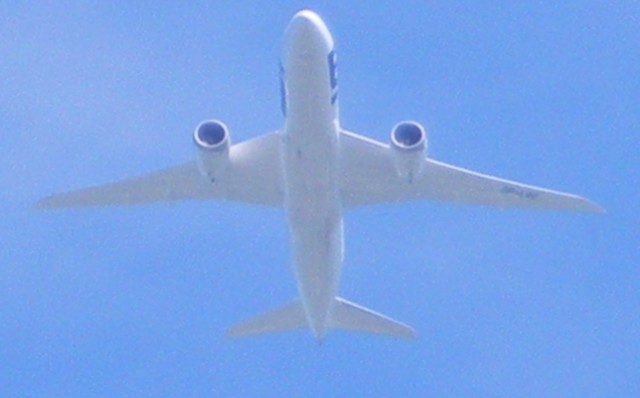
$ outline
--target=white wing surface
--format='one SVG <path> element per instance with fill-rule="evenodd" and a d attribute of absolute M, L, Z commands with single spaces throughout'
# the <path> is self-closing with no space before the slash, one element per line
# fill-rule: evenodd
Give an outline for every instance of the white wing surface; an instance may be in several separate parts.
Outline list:
<path fill-rule="evenodd" d="M 201 175 L 195 162 L 190 162 L 148 174 L 121 181 L 50 196 L 37 203 L 38 208 L 65 208 L 91 206 L 130 205 L 154 202 L 163 202 L 183 200 L 197 200 L 218 199 L 274 206 L 282 206 L 284 201 L 283 176 L 280 155 L 280 134 L 276 132 L 233 145 L 230 149 L 229 164 L 223 177 L 211 183 Z"/>
<path fill-rule="evenodd" d="M 411 182 L 398 177 L 391 158 L 391 150 L 387 145 L 349 132 L 344 132 L 341 136 L 342 187 L 343 205 L 347 207 L 393 202 L 424 199 L 502 207 L 512 207 L 567 210 L 589 212 L 603 212 L 602 208 L 587 199 L 571 194 L 554 191 L 482 174 L 426 158 L 423 171 L 420 177 Z"/>

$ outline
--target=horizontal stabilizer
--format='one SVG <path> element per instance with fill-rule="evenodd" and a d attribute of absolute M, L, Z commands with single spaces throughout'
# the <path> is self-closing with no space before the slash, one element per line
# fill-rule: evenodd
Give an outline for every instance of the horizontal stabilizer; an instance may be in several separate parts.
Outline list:
<path fill-rule="evenodd" d="M 340 298 L 336 298 L 333 305 L 327 327 L 329 328 L 372 333 L 410 339 L 417 337 L 414 329 L 405 324 L 361 306 Z M 227 330 L 227 335 L 231 337 L 238 337 L 296 329 L 308 326 L 304 310 L 300 301 L 296 299 L 292 302 L 234 326 Z"/>
<path fill-rule="evenodd" d="M 232 327 L 227 330 L 227 335 L 231 337 L 238 337 L 279 331 L 283 331 L 295 329 L 303 327 L 307 325 L 304 311 L 299 301 L 297 299 L 281 307 L 275 309 L 257 317 L 245 321 L 237 325 Z"/>
<path fill-rule="evenodd" d="M 359 331 L 371 333 L 411 339 L 417 337 L 415 330 L 409 326 L 393 319 L 356 304 L 340 298 L 336 298 L 331 316 L 330 325 L 331 328 L 345 329 L 355 331 Z"/>

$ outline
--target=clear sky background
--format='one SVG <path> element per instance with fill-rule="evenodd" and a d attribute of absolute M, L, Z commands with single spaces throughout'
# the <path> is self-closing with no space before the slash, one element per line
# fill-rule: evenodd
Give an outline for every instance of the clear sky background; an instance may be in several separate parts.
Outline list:
<path fill-rule="evenodd" d="M 185 2 L 1 1 L 0 10 L 0 388 L 0 397 L 266 397 L 339 396 L 420 397 L 638 397 L 640 390 L 640 3 L 632 1 L 499 2 L 371 1 L 307 2 L 195 1 Z M 346 259 L 341 295 L 413 325 L 421 335 L 415 342 L 336 331 L 319 348 L 307 330 L 240 340 L 225 339 L 223 330 L 239 321 L 290 300 L 296 294 L 290 268 L 286 225 L 282 210 L 215 202 L 49 212 L 32 211 L 35 200 L 52 193 L 123 178 L 186 161 L 193 156 L 191 130 L 204 118 L 219 118 L 227 123 L 236 142 L 276 129 L 284 123 L 279 111 L 277 68 L 282 35 L 289 18 L 302 7 L 312 7 L 324 17 L 337 41 L 342 124 L 349 129 L 385 141 L 394 123 L 407 117 L 424 123 L 430 134 L 429 156 L 478 171 L 584 195 L 607 207 L 607 215 L 511 211 L 425 202 L 357 209 L 346 213 Z"/>

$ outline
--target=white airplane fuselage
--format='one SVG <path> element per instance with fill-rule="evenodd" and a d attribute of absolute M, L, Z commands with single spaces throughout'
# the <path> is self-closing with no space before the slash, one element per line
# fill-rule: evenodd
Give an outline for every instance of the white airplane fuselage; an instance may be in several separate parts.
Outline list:
<path fill-rule="evenodd" d="M 309 327 L 317 340 L 322 341 L 329 328 L 371 333 L 404 338 L 416 338 L 416 331 L 408 325 L 338 296 L 344 253 L 343 208 L 418 200 L 432 200 L 493 206 L 599 212 L 604 210 L 596 204 L 579 196 L 486 175 L 429 158 L 426 131 L 417 121 L 403 121 L 392 127 L 388 144 L 341 129 L 338 110 L 336 64 L 333 38 L 321 18 L 310 10 L 297 12 L 287 27 L 281 61 L 281 104 L 286 122 L 281 130 L 231 145 L 229 129 L 219 120 L 205 120 L 196 127 L 193 138 L 196 149 L 195 160 L 136 177 L 50 196 L 38 202 L 38 208 L 70 208 L 90 206 L 125 205 L 183 200 L 226 200 L 285 208 L 290 235 L 293 271 L 296 281 L 299 298 L 235 325 L 227 330 L 227 336 L 238 337 Z"/>
<path fill-rule="evenodd" d="M 308 323 L 316 338 L 322 339 L 326 331 L 332 305 L 337 294 L 343 259 L 343 224 L 339 180 L 339 128 L 333 40 L 325 25 L 315 14 L 302 12 L 296 15 L 289 25 L 285 38 L 281 75 L 282 79 L 283 110 L 286 118 L 283 134 L 283 164 L 285 180 L 285 209 L 290 232 L 293 268 L 302 305 Z"/>

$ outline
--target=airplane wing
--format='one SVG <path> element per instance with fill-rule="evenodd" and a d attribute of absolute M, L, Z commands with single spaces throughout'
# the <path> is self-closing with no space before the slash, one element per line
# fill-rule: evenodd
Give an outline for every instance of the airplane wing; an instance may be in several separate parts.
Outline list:
<path fill-rule="evenodd" d="M 280 157 L 280 134 L 276 132 L 233 145 L 230 149 L 229 164 L 224 176 L 214 182 L 210 182 L 200 174 L 197 164 L 193 161 L 148 174 L 116 182 L 55 195 L 45 198 L 35 205 L 39 208 L 66 208 L 92 206 L 131 205 L 154 202 L 163 202 L 183 200 L 197 200 L 218 199 L 281 207 L 284 201 L 283 178 Z"/>
<path fill-rule="evenodd" d="M 600 206 L 580 196 L 550 190 L 482 174 L 426 158 L 422 175 L 411 183 L 398 177 L 391 158 L 391 151 L 388 145 L 344 130 L 341 136 L 342 185 L 343 206 L 347 207 L 422 199 L 485 205 L 489 206 L 568 210 L 588 212 L 604 212 Z"/>

